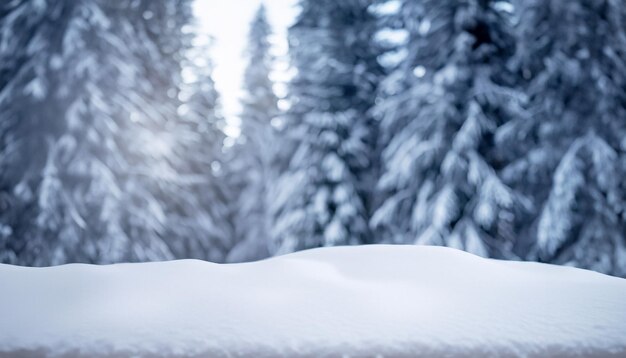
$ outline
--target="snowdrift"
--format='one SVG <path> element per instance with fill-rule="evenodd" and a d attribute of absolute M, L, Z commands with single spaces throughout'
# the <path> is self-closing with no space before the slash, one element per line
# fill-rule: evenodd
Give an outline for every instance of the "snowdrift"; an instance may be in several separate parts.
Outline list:
<path fill-rule="evenodd" d="M 626 280 L 578 269 L 533 263 L 507 262 L 485 259 L 449 248 L 408 246 L 361 246 L 317 249 L 253 263 L 224 265 L 192 260 L 152 263 L 99 266 L 77 264 L 46 268 L 30 268 L 0 265 L 0 356 L 109 357 L 127 356 L 222 357 L 309 357 L 365 356 L 372 357 L 482 357 L 486 356 L 525 357 L 626 357 Z"/>

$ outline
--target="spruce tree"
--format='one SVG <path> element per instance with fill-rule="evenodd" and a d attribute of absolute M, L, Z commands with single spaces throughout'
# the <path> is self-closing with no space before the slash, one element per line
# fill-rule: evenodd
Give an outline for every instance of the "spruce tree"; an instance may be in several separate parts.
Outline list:
<path fill-rule="evenodd" d="M 367 243 L 371 241 L 368 225 L 368 213 L 371 170 L 373 166 L 373 124 L 368 112 L 374 102 L 380 69 L 376 60 L 377 52 L 372 40 L 376 27 L 376 21 L 369 9 L 370 1 L 306 1 L 301 1 L 301 13 L 289 32 L 292 63 L 297 72 L 289 87 L 292 106 L 286 116 L 287 127 L 284 133 L 296 145 L 288 166 L 276 183 L 278 190 L 271 210 L 275 218 L 273 229 L 273 253 L 283 253 L 312 247 Z"/>
<path fill-rule="evenodd" d="M 127 163 L 124 171 L 122 185 L 125 194 L 122 198 L 124 210 L 123 221 L 124 230 L 131 238 L 129 250 L 130 260 L 141 261 L 180 257 L 178 249 L 183 246 L 172 232 L 177 233 L 177 227 L 170 227 L 171 205 L 175 205 L 177 197 L 174 193 L 184 197 L 186 188 L 179 185 L 179 170 L 175 166 L 185 158 L 180 157 L 181 138 L 177 134 L 181 127 L 178 112 L 182 103 L 179 97 L 181 83 L 182 61 L 186 47 L 185 43 L 189 41 L 181 29 L 191 21 L 190 2 L 182 0 L 169 0 L 163 2 L 143 1 L 118 5 L 125 13 L 120 13 L 117 18 L 126 19 L 134 25 L 120 35 L 138 68 L 139 72 L 135 89 L 126 93 L 131 106 L 136 105 L 140 107 L 126 115 L 126 129 L 122 134 Z"/>
<path fill-rule="evenodd" d="M 220 207 L 205 197 L 209 191 L 211 154 L 216 152 L 214 144 L 220 142 L 213 124 L 215 95 L 211 82 L 206 82 L 208 89 L 198 86 L 198 97 L 207 97 L 206 113 L 193 116 L 181 115 L 182 62 L 189 45 L 189 36 L 182 32 L 192 21 L 190 0 L 112 2 L 97 0 L 70 2 L 52 0 L 40 2 L 12 2 L 1 7 L 3 38 L 0 110 L 3 114 L 1 133 L 3 174 L 1 184 L 3 210 L 1 232 L 2 261 L 40 265 L 70 262 L 93 262 L 98 263 L 194 257 L 222 260 L 228 250 L 206 250 L 218 230 L 209 224 L 210 211 Z"/>
<path fill-rule="evenodd" d="M 232 200 L 231 185 L 223 169 L 225 165 L 222 150 L 224 135 L 218 128 L 223 120 L 220 115 L 219 98 L 211 75 L 213 68 L 209 60 L 210 46 L 197 46 L 187 49 L 183 70 L 190 74 L 190 80 L 182 82 L 180 95 L 182 99 L 177 120 L 170 130 L 177 141 L 175 151 L 177 160 L 173 165 L 176 170 L 175 180 L 166 200 L 167 206 L 167 222 L 166 237 L 176 257 L 205 259 L 215 262 L 224 262 L 235 243 L 232 225 L 232 208 L 229 204 Z"/>
<path fill-rule="evenodd" d="M 547 1 L 520 1 L 517 5 L 519 12 L 519 48 L 513 63 L 523 81 L 525 90 L 529 98 L 529 116 L 511 122 L 500 130 L 496 137 L 497 145 L 509 148 L 508 164 L 502 171 L 503 177 L 520 191 L 533 198 L 535 211 L 527 224 L 529 237 L 535 244 L 529 258 L 583 267 L 614 274 L 626 275 L 626 251 L 624 211 L 625 204 L 624 187 L 617 179 L 624 175 L 624 157 L 626 129 L 626 65 L 624 58 L 626 51 L 626 12 L 621 1 L 583 1 L 573 2 Z"/>
<path fill-rule="evenodd" d="M 248 63 L 244 76 L 244 95 L 242 99 L 241 128 L 240 144 L 234 148 L 233 161 L 231 165 L 232 175 L 239 179 L 241 190 L 238 191 L 235 221 L 236 235 L 238 244 L 229 255 L 229 261 L 247 261 L 268 257 L 270 218 L 268 214 L 269 186 L 276 176 L 272 162 L 276 148 L 276 133 L 271 121 L 278 115 L 277 103 L 278 99 L 273 90 L 273 83 L 270 79 L 273 62 L 270 43 L 271 29 L 266 16 L 265 6 L 261 5 L 257 11 L 248 35 L 248 48 L 246 54 Z"/>
<path fill-rule="evenodd" d="M 39 265 L 61 263 L 69 261 L 97 261 L 103 251 L 114 260 L 120 259 L 124 251 L 125 236 L 121 230 L 116 197 L 120 192 L 114 170 L 122 158 L 114 137 L 119 125 L 110 96 L 114 82 L 124 70 L 120 64 L 126 61 L 115 44 L 117 40 L 110 29 L 115 25 L 109 15 L 97 1 L 71 3 L 49 1 L 32 3 L 26 2 L 10 10 L 8 26 L 15 25 L 14 31 L 18 39 L 23 35 L 25 40 L 18 44 L 14 56 L 25 50 L 26 56 L 12 75 L 17 79 L 24 73 L 29 81 L 17 80 L 3 90 L 14 106 L 2 104 L 2 108 L 21 121 L 22 132 L 17 127 L 7 128 L 6 136 L 9 140 L 5 149 L 10 153 L 12 145 L 32 146 L 32 140 L 38 140 L 38 147 L 21 159 L 22 165 L 8 169 L 11 174 L 24 177 L 12 190 L 18 199 L 28 198 L 29 206 L 14 205 L 9 212 L 21 218 L 28 231 L 18 229 L 16 235 L 7 239 L 13 243 L 25 242 L 15 254 L 18 263 Z M 35 22 L 30 19 L 41 11 L 46 15 Z M 23 23 L 32 23 L 33 28 L 23 28 Z M 47 56 L 36 55 L 33 51 L 43 52 Z M 25 173 L 20 167 L 29 169 Z"/>
<path fill-rule="evenodd" d="M 511 258 L 519 218 L 527 210 L 528 200 L 511 189 L 497 175 L 502 160 L 493 145 L 493 136 L 497 129 L 511 119 L 523 114 L 520 105 L 523 99 L 515 90 L 507 70 L 507 63 L 514 47 L 508 14 L 493 1 L 403 1 L 401 9 L 401 21 L 408 34 L 404 60 L 385 81 L 381 94 L 385 99 L 374 110 L 381 122 L 381 137 L 383 141 L 383 172 L 377 186 L 385 199 L 370 222 L 384 242 L 445 245 L 462 249 L 479 255 Z"/>
<path fill-rule="evenodd" d="M 126 2 L 108 3 L 97 1 L 80 2 L 69 15 L 68 30 L 58 29 L 65 40 L 61 50 L 60 70 L 65 81 L 59 92 L 67 95 L 63 98 L 55 99 L 55 105 L 61 109 L 60 117 L 65 119 L 66 128 L 54 142 L 48 156 L 39 194 L 39 211 L 37 222 L 43 240 L 55 243 L 49 251 L 51 264 L 67 262 L 108 262 L 172 258 L 171 253 L 157 235 L 163 224 L 163 210 L 155 194 L 140 178 L 152 176 L 142 166 L 149 157 L 141 154 L 143 149 L 163 150 L 150 141 L 157 137 L 148 123 L 164 116 L 168 107 L 141 93 L 143 88 L 153 87 L 147 74 L 151 69 L 142 65 L 142 51 L 150 51 L 154 43 L 150 41 L 145 22 L 150 21 L 145 2 Z"/>
<path fill-rule="evenodd" d="M 33 219 L 38 214 L 38 194 L 42 174 L 51 142 L 65 129 L 64 114 L 56 104 L 56 98 L 64 95 L 57 90 L 64 79 L 60 69 L 63 53 L 59 50 L 64 39 L 59 35 L 69 27 L 68 14 L 75 12 L 76 4 L 57 1 L 31 1 L 26 0 L 0 3 L 0 118 L 0 207 L 0 261 L 11 263 L 35 262 L 37 255 L 44 255 L 49 248 L 38 233 Z"/>

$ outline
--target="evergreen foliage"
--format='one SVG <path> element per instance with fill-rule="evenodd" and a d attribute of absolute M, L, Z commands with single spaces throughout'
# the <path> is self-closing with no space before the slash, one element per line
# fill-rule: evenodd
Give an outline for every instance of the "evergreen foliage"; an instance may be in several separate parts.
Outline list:
<path fill-rule="evenodd" d="M 508 163 L 501 175 L 518 190 L 533 198 L 535 209 L 530 222 L 525 225 L 536 248 L 528 258 L 578 266 L 621 275 L 626 275 L 626 248 L 624 212 L 625 205 L 624 186 L 619 180 L 624 174 L 624 157 L 626 131 L 626 12 L 620 1 L 584 1 L 570 3 L 555 1 L 522 1 L 517 4 L 520 18 L 518 49 L 513 65 L 523 79 L 524 88 L 530 100 L 529 108 L 533 115 L 510 123 L 497 134 L 497 145 L 510 148 Z"/>
<path fill-rule="evenodd" d="M 243 110 L 241 116 L 241 136 L 239 145 L 233 151 L 233 163 L 229 166 L 239 183 L 235 221 L 237 245 L 229 255 L 229 260 L 238 262 L 258 259 L 268 257 L 271 220 L 268 210 L 270 185 L 276 180 L 277 171 L 273 162 L 276 156 L 278 135 L 271 121 L 279 114 L 277 106 L 278 99 L 273 90 L 273 83 L 270 79 L 273 63 L 270 40 L 271 30 L 267 20 L 265 7 L 262 5 L 258 10 L 252 23 L 248 37 L 248 48 L 246 54 L 248 63 L 244 76 L 244 86 L 245 94 L 242 100 Z"/>
<path fill-rule="evenodd" d="M 236 242 L 232 225 L 232 208 L 229 203 L 233 200 L 230 183 L 223 170 L 222 144 L 225 136 L 219 129 L 223 121 L 220 114 L 219 97 L 211 77 L 213 68 L 208 58 L 210 49 L 208 45 L 189 49 L 182 70 L 189 74 L 190 79 L 183 83 L 178 97 L 182 99 L 178 113 L 177 122 L 169 126 L 168 132 L 179 142 L 175 150 L 177 160 L 172 163 L 175 170 L 172 191 L 168 193 L 168 205 L 166 237 L 173 242 L 175 257 L 186 257 L 210 260 L 216 262 L 224 262 Z"/>
<path fill-rule="evenodd" d="M 65 95 L 60 91 L 54 91 L 64 79 L 59 70 L 62 65 L 62 54 L 59 50 L 63 40 L 56 31 L 65 31 L 69 25 L 68 15 L 75 11 L 76 4 L 57 1 L 23 1 L 3 2 L 0 6 L 0 119 L 0 197 L 0 260 L 11 263 L 34 262 L 39 254 L 44 255 L 49 251 L 49 247 L 35 228 L 34 219 L 38 214 L 38 193 L 43 171 L 53 138 L 58 137 L 65 128 L 64 113 L 56 104 L 57 98 Z M 47 107 L 47 111 L 40 111 L 41 107 Z M 30 159 L 23 158 L 27 152 Z"/>
<path fill-rule="evenodd" d="M 512 258 L 515 235 L 515 218 L 526 210 L 527 200 L 503 183 L 497 173 L 500 162 L 499 153 L 493 150 L 492 141 L 498 127 L 523 114 L 519 95 L 507 75 L 507 63 L 514 45 L 509 18 L 490 1 L 407 1 L 402 3 L 402 23 L 408 34 L 405 59 L 389 77 L 382 88 L 385 99 L 374 109 L 381 122 L 382 139 L 386 141 L 383 152 L 383 170 L 378 185 L 385 198 L 371 221 L 385 242 L 445 245 L 455 247 L 484 256 Z"/>
<path fill-rule="evenodd" d="M 3 5 L 2 44 L 16 52 L 1 50 L 2 56 L 13 56 L 3 64 L 2 113 L 2 165 L 6 174 L 2 179 L 3 209 L 2 220 L 2 261 L 34 265 L 57 264 L 67 262 L 96 262 L 141 261 L 193 256 L 200 257 L 192 243 L 172 245 L 181 240 L 205 241 L 205 232 L 190 238 L 182 227 L 190 220 L 199 225 L 207 216 L 197 212 L 187 213 L 180 221 L 180 227 L 171 227 L 178 200 L 189 198 L 190 186 L 179 184 L 186 179 L 178 173 L 179 166 L 187 165 L 187 153 L 180 153 L 194 140 L 180 134 L 188 123 L 187 119 L 179 119 L 177 114 L 183 52 L 187 45 L 180 31 L 191 21 L 190 2 L 181 0 L 161 2 L 143 1 L 110 2 L 95 0 L 72 2 L 51 0 L 14 2 Z M 185 202 L 181 207 L 196 210 L 207 209 Z M 201 175 L 207 171 L 204 165 L 195 175 Z M 181 237 L 169 238 L 170 229 Z"/>
<path fill-rule="evenodd" d="M 295 142 L 296 147 L 288 166 L 276 184 L 279 189 L 272 208 L 275 219 L 273 230 L 273 253 L 283 253 L 312 247 L 366 243 L 371 241 L 368 225 L 368 192 L 374 157 L 373 144 L 374 127 L 368 111 L 374 103 L 376 86 L 380 70 L 376 58 L 376 49 L 372 40 L 376 27 L 376 19 L 368 10 L 369 1 L 351 0 L 347 1 L 302 1 L 300 5 L 302 10 L 296 22 L 290 29 L 290 54 L 297 73 L 290 85 L 291 108 L 287 115 L 286 138 Z"/>

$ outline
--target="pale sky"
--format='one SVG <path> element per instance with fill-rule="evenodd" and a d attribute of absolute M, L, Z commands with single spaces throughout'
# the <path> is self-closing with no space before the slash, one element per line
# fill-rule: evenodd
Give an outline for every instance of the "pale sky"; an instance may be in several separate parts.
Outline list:
<path fill-rule="evenodd" d="M 281 84 L 288 79 L 287 49 L 286 32 L 289 25 L 293 22 L 298 10 L 296 5 L 297 0 L 197 0 L 194 4 L 194 11 L 199 20 L 200 31 L 213 37 L 214 41 L 211 51 L 211 58 L 215 66 L 213 74 L 217 89 L 220 93 L 223 112 L 228 126 L 224 130 L 228 136 L 238 136 L 240 106 L 239 99 L 241 95 L 242 78 L 244 69 L 247 64 L 243 55 L 246 45 L 249 26 L 259 5 L 263 2 L 266 7 L 267 13 L 274 35 L 271 39 L 277 61 L 272 78 L 276 83 L 275 90 L 279 96 L 283 95 L 284 88 Z"/>

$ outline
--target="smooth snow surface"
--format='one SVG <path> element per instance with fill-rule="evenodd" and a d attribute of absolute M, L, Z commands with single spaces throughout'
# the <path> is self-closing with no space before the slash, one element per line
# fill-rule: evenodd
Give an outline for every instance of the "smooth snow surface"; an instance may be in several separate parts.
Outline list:
<path fill-rule="evenodd" d="M 247 264 L 222 265 L 192 260 L 152 263 L 97 266 L 76 264 L 47 268 L 30 268 L 0 265 L 0 357 L 59 356 L 72 357 L 163 356 L 234 357 L 300 356 L 435 357 L 536 356 L 567 357 L 577 356 L 626 357 L 626 280 L 578 269 L 540 264 L 489 260 L 448 248 L 408 246 L 362 246 L 317 249 Z"/>

